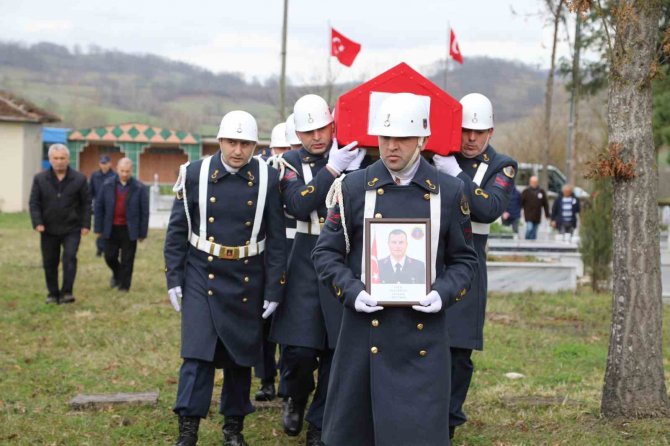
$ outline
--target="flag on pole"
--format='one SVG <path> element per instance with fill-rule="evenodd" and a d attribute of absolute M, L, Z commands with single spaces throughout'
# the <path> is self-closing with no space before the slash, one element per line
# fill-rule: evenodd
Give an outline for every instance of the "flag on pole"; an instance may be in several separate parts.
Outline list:
<path fill-rule="evenodd" d="M 372 234 L 373 239 L 371 247 L 370 262 L 370 276 L 372 284 L 380 284 L 380 276 L 378 263 L 377 256 L 377 248 L 376 237 L 374 233 Z"/>
<path fill-rule="evenodd" d="M 463 58 L 460 50 L 459 45 L 454 32 L 452 28 L 450 31 L 450 44 L 449 55 L 460 64 L 463 64 Z"/>
<path fill-rule="evenodd" d="M 339 62 L 348 67 L 352 65 L 361 48 L 361 45 L 349 39 L 331 27 L 331 56 L 335 56 Z"/>

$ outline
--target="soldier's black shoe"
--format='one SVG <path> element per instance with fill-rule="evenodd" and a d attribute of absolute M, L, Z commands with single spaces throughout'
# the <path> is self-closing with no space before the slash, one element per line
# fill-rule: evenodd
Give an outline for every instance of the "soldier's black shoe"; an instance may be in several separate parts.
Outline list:
<path fill-rule="evenodd" d="M 308 423 L 308 428 L 306 436 L 306 446 L 324 446 L 324 444 L 321 440 L 321 430 L 320 430 L 310 423 Z"/>
<path fill-rule="evenodd" d="M 179 416 L 179 436 L 174 446 L 196 446 L 198 438 L 198 432 L 200 420 L 200 417 Z"/>
<path fill-rule="evenodd" d="M 224 439 L 223 446 L 248 446 L 244 439 L 242 432 L 243 428 L 244 417 L 240 416 L 230 416 L 224 418 L 224 424 L 222 430 Z"/>
<path fill-rule="evenodd" d="M 59 302 L 59 298 L 58 296 L 48 295 L 46 299 L 46 304 L 58 304 Z"/>
<path fill-rule="evenodd" d="M 72 294 L 64 294 L 61 298 L 59 302 L 59 303 L 63 303 L 66 304 L 75 302 L 76 299 L 75 298 Z"/>
<path fill-rule="evenodd" d="M 302 429 L 305 407 L 306 403 L 299 403 L 294 399 L 288 396 L 283 403 L 283 424 L 285 433 L 290 436 L 295 436 L 299 435 Z"/>
<path fill-rule="evenodd" d="M 275 399 L 276 395 L 274 383 L 269 382 L 267 383 L 262 383 L 261 387 L 255 394 L 255 401 L 271 401 Z"/>
<path fill-rule="evenodd" d="M 101 250 L 97 250 L 96 253 L 96 257 L 102 257 L 103 253 L 103 251 Z"/>
<path fill-rule="evenodd" d="M 455 430 L 456 426 L 449 426 L 449 439 L 453 439 L 455 434 Z"/>

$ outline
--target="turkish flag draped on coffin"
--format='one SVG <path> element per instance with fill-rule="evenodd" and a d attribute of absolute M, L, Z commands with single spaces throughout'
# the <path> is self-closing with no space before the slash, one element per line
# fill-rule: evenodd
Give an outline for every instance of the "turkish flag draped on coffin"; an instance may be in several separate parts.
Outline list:
<path fill-rule="evenodd" d="M 331 55 L 336 57 L 340 63 L 348 67 L 352 65 L 361 48 L 361 45 L 351 40 L 340 33 L 333 28 L 331 28 Z"/>

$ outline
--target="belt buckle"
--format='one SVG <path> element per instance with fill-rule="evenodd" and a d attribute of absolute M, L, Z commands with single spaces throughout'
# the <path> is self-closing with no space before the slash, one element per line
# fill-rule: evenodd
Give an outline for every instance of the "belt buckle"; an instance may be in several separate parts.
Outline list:
<path fill-rule="evenodd" d="M 239 247 L 231 247 L 221 246 L 219 257 L 220 259 L 235 260 L 239 259 Z"/>

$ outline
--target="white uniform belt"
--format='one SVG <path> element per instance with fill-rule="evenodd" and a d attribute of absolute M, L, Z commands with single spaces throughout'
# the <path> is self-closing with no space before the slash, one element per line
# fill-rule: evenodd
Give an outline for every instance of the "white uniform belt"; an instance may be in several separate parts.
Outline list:
<path fill-rule="evenodd" d="M 296 228 L 288 228 L 287 226 L 286 231 L 286 238 L 290 239 L 294 239 L 297 231 Z"/>
<path fill-rule="evenodd" d="M 303 233 L 311 235 L 320 235 L 322 223 L 316 223 L 297 220 L 296 223 L 297 223 L 296 230 L 299 233 Z"/>
<path fill-rule="evenodd" d="M 222 245 L 202 239 L 197 235 L 192 232 L 190 239 L 190 243 L 197 249 L 211 255 L 219 257 L 220 259 L 235 260 L 253 256 L 261 254 L 265 248 L 265 240 L 249 245 L 232 247 Z"/>
<path fill-rule="evenodd" d="M 488 235 L 490 232 L 490 224 L 483 223 L 472 221 L 471 222 L 472 232 L 475 234 L 484 235 Z"/>

